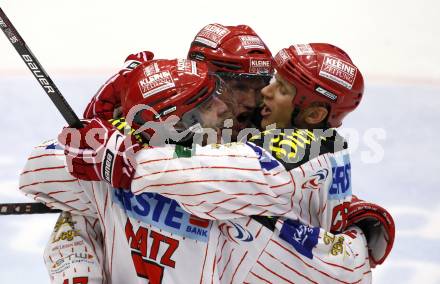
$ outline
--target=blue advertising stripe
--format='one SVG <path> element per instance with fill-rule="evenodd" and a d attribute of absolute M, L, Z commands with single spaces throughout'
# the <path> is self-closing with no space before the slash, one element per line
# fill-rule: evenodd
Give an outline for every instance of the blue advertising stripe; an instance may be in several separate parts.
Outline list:
<path fill-rule="evenodd" d="M 202 226 L 193 221 L 190 214 L 183 210 L 176 201 L 160 195 L 156 193 L 143 193 L 139 195 L 134 195 L 130 190 L 114 189 L 112 192 L 112 201 L 116 204 L 130 217 L 176 235 L 204 242 L 208 241 L 211 223 Z"/>

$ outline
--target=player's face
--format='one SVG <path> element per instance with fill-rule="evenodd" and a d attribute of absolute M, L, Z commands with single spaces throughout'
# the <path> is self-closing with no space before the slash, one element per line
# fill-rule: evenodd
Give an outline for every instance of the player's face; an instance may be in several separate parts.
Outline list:
<path fill-rule="evenodd" d="M 263 129 L 272 124 L 276 123 L 276 128 L 285 128 L 291 126 L 291 116 L 294 109 L 292 103 L 293 98 L 296 94 L 296 89 L 277 74 L 276 74 L 274 78 L 269 85 L 263 88 L 261 92 L 263 101 L 263 107 L 261 111 L 262 120 L 261 123 L 261 128 Z"/>
<path fill-rule="evenodd" d="M 246 78 L 230 79 L 226 81 L 227 85 L 236 101 L 236 106 L 234 110 L 233 110 L 236 122 L 233 129 L 241 130 L 252 126 L 252 119 L 255 110 L 259 104 L 261 100 L 261 91 L 264 86 L 267 85 L 266 81 L 262 78 L 255 77 L 257 78 Z"/>
<path fill-rule="evenodd" d="M 233 114 L 229 111 L 227 106 L 224 101 L 217 96 L 212 96 L 200 109 L 200 116 L 203 128 L 211 128 L 217 131 L 219 131 L 223 124 L 226 119 L 231 119 Z"/>

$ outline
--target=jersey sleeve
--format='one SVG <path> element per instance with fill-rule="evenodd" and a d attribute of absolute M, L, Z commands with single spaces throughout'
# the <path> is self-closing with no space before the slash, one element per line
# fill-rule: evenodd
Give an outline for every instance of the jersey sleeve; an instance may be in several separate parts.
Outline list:
<path fill-rule="evenodd" d="M 63 212 L 60 215 L 54 227 L 53 231 L 44 251 L 44 261 L 52 284 L 78 283 L 85 284 L 100 284 L 105 283 L 105 275 L 103 265 L 104 261 L 103 242 L 102 233 L 99 221 L 95 218 L 72 214 L 68 212 Z"/>
<path fill-rule="evenodd" d="M 144 192 L 155 192 L 178 201 L 182 207 L 191 213 L 207 219 L 228 219 L 251 215 L 282 216 L 298 219 L 293 208 L 299 206 L 294 200 L 299 198 L 300 186 L 304 181 L 303 170 L 296 168 L 288 170 L 283 164 L 263 148 L 251 143 L 233 143 L 225 145 L 213 145 L 202 147 L 198 146 L 194 149 L 185 148 L 180 146 L 144 149 L 138 152 L 136 173 L 131 185 L 131 189 L 134 194 L 140 194 Z M 324 162 L 321 167 L 327 167 Z"/>
<path fill-rule="evenodd" d="M 142 51 L 142 52 L 131 54 L 127 57 L 124 64 L 121 69 L 107 80 L 99 89 L 87 106 L 83 114 L 84 118 L 90 119 L 98 117 L 105 119 L 113 119 L 121 104 L 121 93 L 125 90 L 127 83 L 127 77 L 131 72 L 133 70 L 142 63 L 152 59 L 155 55 L 151 52 L 147 51 Z"/>
<path fill-rule="evenodd" d="M 341 233 L 333 234 L 321 228 L 308 226 L 293 220 L 287 220 L 276 223 L 279 230 L 279 235 L 274 235 L 262 251 L 257 262 L 252 268 L 243 283 L 256 283 L 263 278 L 269 283 L 282 283 L 287 274 L 290 281 L 296 283 L 371 283 L 372 278 L 365 236 L 359 228 L 354 226 Z"/>
<path fill-rule="evenodd" d="M 77 179 L 70 174 L 67 169 L 66 162 L 63 150 L 59 147 L 56 140 L 50 140 L 34 148 L 20 176 L 19 184 L 19 188 L 22 193 L 36 201 L 44 203 L 49 207 L 59 209 L 76 214 L 96 217 L 96 211 L 87 195 L 84 191 Z"/>

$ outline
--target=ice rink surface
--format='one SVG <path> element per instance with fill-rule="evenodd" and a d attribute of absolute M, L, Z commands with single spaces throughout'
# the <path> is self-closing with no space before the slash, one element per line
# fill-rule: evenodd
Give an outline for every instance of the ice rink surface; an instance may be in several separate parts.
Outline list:
<path fill-rule="evenodd" d="M 358 110 L 346 119 L 345 128 L 341 131 L 348 136 L 352 150 L 352 164 L 353 192 L 364 199 L 376 202 L 390 210 L 396 222 L 396 239 L 393 251 L 385 264 L 373 271 L 374 283 L 420 283 L 429 284 L 440 283 L 440 173 L 440 158 L 436 145 L 440 140 L 439 127 L 440 85 L 431 84 L 399 83 L 376 83 L 367 84 L 364 100 Z M 2 110 L 0 148 L 0 202 L 25 202 L 29 200 L 18 192 L 18 176 L 33 146 L 45 140 L 55 137 L 65 123 L 60 115 L 29 73 L 22 76 L 0 76 L 0 101 Z M 57 216 L 45 215 L 0 217 L 0 283 L 48 283 L 48 277 L 43 262 L 43 249 Z M 79 116 L 91 97 L 105 80 L 107 76 L 58 76 L 54 80 Z"/>

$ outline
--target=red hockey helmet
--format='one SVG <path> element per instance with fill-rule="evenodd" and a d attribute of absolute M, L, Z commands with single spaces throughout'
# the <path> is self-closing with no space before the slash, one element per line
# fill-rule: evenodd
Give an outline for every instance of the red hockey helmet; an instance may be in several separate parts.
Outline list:
<path fill-rule="evenodd" d="M 188 58 L 195 60 L 207 62 L 209 71 L 214 72 L 220 75 L 253 76 L 264 76 L 271 77 L 273 74 L 273 60 L 271 52 L 260 38 L 250 27 L 245 25 L 231 26 L 225 26 L 218 24 L 209 24 L 200 30 L 191 44 L 188 54 Z"/>
<path fill-rule="evenodd" d="M 364 83 L 362 74 L 349 57 L 346 52 L 339 48 L 330 44 L 322 43 L 311 43 L 309 44 L 296 44 L 281 50 L 275 57 L 275 68 L 280 75 L 287 81 L 296 87 L 297 92 L 293 100 L 295 109 L 303 109 L 308 107 L 311 103 L 318 102 L 325 102 L 329 107 L 329 112 L 327 120 L 328 127 L 339 127 L 342 123 L 343 118 L 357 107 L 361 101 L 364 89 Z"/>
<path fill-rule="evenodd" d="M 214 75 L 208 74 L 208 69 L 206 63 L 183 59 L 175 59 L 173 60 L 154 60 L 142 63 L 132 71 L 128 79 L 128 85 L 126 91 L 122 96 L 121 101 L 123 114 L 128 117 L 133 117 L 132 127 L 138 128 L 146 122 L 155 121 L 161 121 L 172 115 L 176 115 L 185 125 L 186 129 L 190 129 L 200 123 L 199 116 L 194 111 L 198 109 L 217 93 L 222 91 L 222 83 L 221 79 Z"/>

